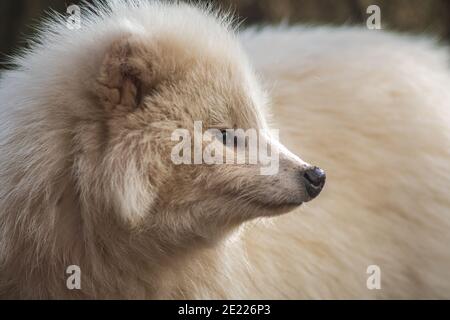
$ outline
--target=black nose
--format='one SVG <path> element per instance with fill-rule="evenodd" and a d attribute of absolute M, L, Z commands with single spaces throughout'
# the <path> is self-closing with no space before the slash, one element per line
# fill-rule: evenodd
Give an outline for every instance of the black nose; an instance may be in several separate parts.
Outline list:
<path fill-rule="evenodd" d="M 316 197 L 321 191 L 325 183 L 326 177 L 326 176 L 325 172 L 321 169 L 317 167 L 313 167 L 305 171 L 303 175 L 305 185 L 307 192 L 311 198 L 312 199 Z"/>

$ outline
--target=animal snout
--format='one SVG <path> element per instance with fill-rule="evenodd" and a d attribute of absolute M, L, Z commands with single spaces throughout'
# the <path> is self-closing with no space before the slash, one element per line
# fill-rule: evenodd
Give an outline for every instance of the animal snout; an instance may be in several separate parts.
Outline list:
<path fill-rule="evenodd" d="M 311 199 L 313 199 L 318 196 L 321 191 L 322 190 L 325 183 L 326 177 L 325 171 L 317 167 L 312 167 L 303 172 L 303 179 L 305 186 L 307 192 Z"/>

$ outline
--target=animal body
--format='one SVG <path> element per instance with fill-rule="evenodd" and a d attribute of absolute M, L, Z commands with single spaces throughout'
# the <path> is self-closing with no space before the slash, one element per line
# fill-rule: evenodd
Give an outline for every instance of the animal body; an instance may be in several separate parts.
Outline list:
<path fill-rule="evenodd" d="M 448 51 L 431 40 L 353 27 L 272 27 L 235 31 L 230 17 L 204 7 L 184 4 L 140 1 L 110 1 L 82 11 L 81 29 L 68 28 L 64 17 L 53 17 L 30 48 L 13 60 L 16 66 L 2 74 L 0 89 L 0 297 L 41 299 L 164 298 L 450 298 L 450 175 L 450 74 L 448 70 Z M 222 145 L 228 128 L 256 129 L 260 133 L 276 127 L 280 133 L 280 141 L 266 134 L 264 140 L 280 156 L 276 175 L 260 175 L 261 164 L 175 164 L 170 157 L 176 144 L 171 135 L 181 128 L 191 133 L 197 120 L 205 131 L 213 127 L 224 136 L 209 139 L 219 153 L 237 146 Z M 66 268 L 76 265 L 81 272 L 81 289 L 68 290 Z M 382 288 L 367 288 L 370 266 L 377 266 Z"/>

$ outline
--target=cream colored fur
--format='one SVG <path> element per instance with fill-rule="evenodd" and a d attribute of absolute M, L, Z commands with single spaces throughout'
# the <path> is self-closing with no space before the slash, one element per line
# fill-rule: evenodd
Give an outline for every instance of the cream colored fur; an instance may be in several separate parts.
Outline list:
<path fill-rule="evenodd" d="M 69 30 L 62 19 L 51 21 L 33 48 L 15 60 L 16 69 L 3 73 L 0 86 L 0 298 L 450 298 L 450 128 L 450 78 L 447 48 L 438 47 L 434 41 L 356 28 L 267 28 L 234 34 L 229 19 L 204 8 L 198 9 L 185 5 L 116 1 L 109 7 L 101 7 L 99 15 L 84 14 L 82 30 Z M 327 184 L 318 198 L 289 213 L 294 195 L 304 192 L 295 185 L 296 171 L 309 165 L 289 153 L 282 152 L 280 176 L 258 177 L 256 166 L 176 166 L 170 162 L 170 134 L 177 128 L 191 128 L 194 120 L 202 120 L 206 126 L 236 127 L 266 129 L 269 103 L 272 109 L 271 126 L 280 129 L 282 141 L 295 153 L 327 170 Z M 82 269 L 82 290 L 67 290 L 65 269 L 74 263 Z M 381 268 L 382 290 L 367 290 L 367 266 L 376 264 Z M 269 94 L 260 89 L 260 80 Z M 260 79 L 254 76 L 252 64 Z"/>

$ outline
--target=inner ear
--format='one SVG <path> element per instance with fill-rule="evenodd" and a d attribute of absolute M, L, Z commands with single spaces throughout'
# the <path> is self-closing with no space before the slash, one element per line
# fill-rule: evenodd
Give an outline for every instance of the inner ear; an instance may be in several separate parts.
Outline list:
<path fill-rule="evenodd" d="M 143 84 L 144 74 L 148 80 L 148 74 L 150 74 L 149 63 L 143 59 L 150 57 L 145 53 L 145 49 L 144 45 L 136 41 L 131 40 L 129 36 L 115 41 L 107 50 L 103 59 L 98 76 L 95 82 L 95 93 L 98 97 L 105 110 L 109 112 L 132 112 L 141 106 L 143 99 Z"/>

